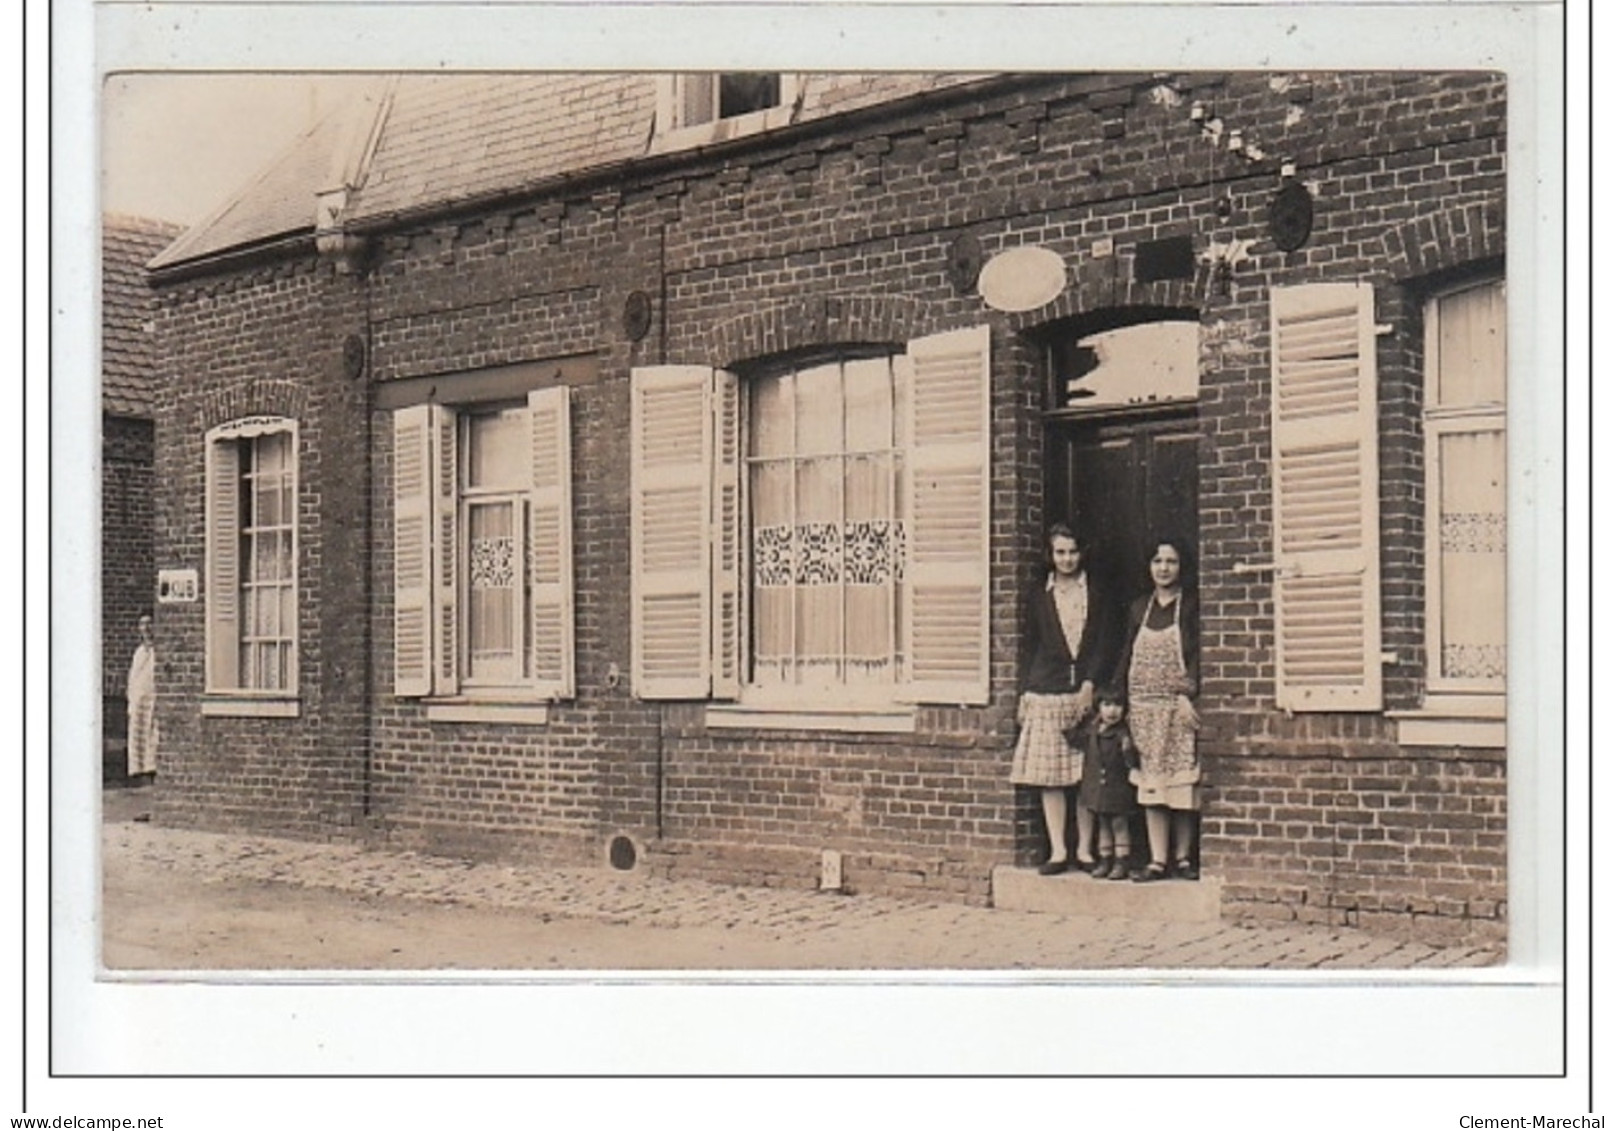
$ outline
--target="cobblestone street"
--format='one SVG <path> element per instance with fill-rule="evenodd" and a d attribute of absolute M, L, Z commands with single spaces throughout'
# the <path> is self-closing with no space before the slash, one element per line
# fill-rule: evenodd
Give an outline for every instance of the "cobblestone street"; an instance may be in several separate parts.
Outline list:
<path fill-rule="evenodd" d="M 909 969 L 1398 969 L 1488 965 L 1501 960 L 1498 951 L 1482 947 L 1436 947 L 1343 928 L 1153 922 L 1034 913 L 790 890 L 732 887 L 596 869 L 547 869 L 472 862 L 354 846 L 172 829 L 137 820 L 145 805 L 140 791 L 108 791 L 103 829 L 103 962 L 110 969 Z"/>

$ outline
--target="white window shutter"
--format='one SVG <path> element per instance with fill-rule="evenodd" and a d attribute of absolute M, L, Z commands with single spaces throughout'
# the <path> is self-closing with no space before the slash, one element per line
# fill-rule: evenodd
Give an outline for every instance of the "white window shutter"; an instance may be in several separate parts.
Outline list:
<path fill-rule="evenodd" d="M 1275 576 L 1276 706 L 1291 711 L 1373 711 L 1382 705 L 1375 337 L 1373 288 L 1366 284 L 1316 284 L 1273 289 L 1271 314 Z"/>
<path fill-rule="evenodd" d="M 239 500 L 241 488 L 240 447 L 236 442 L 208 440 L 206 447 L 206 653 L 206 683 L 208 690 L 227 690 L 239 688 L 240 555 L 239 550 L 240 528 Z"/>
<path fill-rule="evenodd" d="M 907 546 L 902 611 L 908 654 L 908 697 L 920 703 L 985 704 L 989 691 L 990 328 L 984 325 L 910 341 L 906 358 L 896 359 L 909 371 L 901 376 L 903 428 L 910 440 L 904 507 Z"/>
<path fill-rule="evenodd" d="M 554 698 L 571 698 L 575 692 L 574 647 L 570 389 L 564 385 L 530 391 L 528 399 L 532 443 L 528 565 L 531 581 L 531 621 L 530 642 L 533 679 L 537 693 Z"/>
<path fill-rule="evenodd" d="M 717 698 L 733 699 L 739 696 L 743 659 L 744 634 L 742 483 L 743 454 L 740 413 L 741 391 L 738 378 L 728 371 L 713 372 L 714 455 L 712 535 L 713 571 L 713 637 L 711 646 L 713 695 Z"/>
<path fill-rule="evenodd" d="M 393 441 L 394 695 L 420 696 L 432 693 L 431 642 L 431 423 L 429 406 L 419 405 L 398 410 L 393 416 Z"/>
<path fill-rule="evenodd" d="M 460 627 L 458 593 L 460 555 L 457 537 L 458 521 L 458 423 L 454 410 L 432 404 L 428 407 L 432 444 L 432 473 L 430 482 L 432 529 L 432 675 L 434 694 L 453 695 L 458 693 Z"/>
<path fill-rule="evenodd" d="M 711 368 L 694 366 L 651 366 L 633 370 L 631 388 L 631 663 L 634 691 L 642 698 L 704 698 L 711 688 L 711 531 L 712 485 Z"/>

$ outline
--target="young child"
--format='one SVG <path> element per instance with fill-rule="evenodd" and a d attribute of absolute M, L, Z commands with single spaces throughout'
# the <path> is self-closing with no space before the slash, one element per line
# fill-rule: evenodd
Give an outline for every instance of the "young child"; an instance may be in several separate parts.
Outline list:
<path fill-rule="evenodd" d="M 1097 857 L 1091 874 L 1097 879 L 1122 880 L 1128 878 L 1128 859 L 1131 853 L 1131 820 L 1138 811 L 1136 790 L 1129 780 L 1129 771 L 1138 769 L 1138 753 L 1125 719 L 1125 697 L 1116 687 L 1105 687 L 1096 695 L 1097 715 L 1083 737 L 1084 765 L 1078 803 L 1091 814 L 1097 833 Z"/>

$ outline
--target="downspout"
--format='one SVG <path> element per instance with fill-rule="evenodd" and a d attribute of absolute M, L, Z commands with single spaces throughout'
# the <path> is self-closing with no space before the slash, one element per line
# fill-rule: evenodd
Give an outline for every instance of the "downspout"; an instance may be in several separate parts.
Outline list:
<path fill-rule="evenodd" d="M 343 338 L 343 380 L 364 382 L 359 398 L 363 421 L 359 430 L 363 449 L 360 556 L 363 619 L 361 677 L 361 770 L 360 817 L 367 827 L 374 811 L 373 705 L 375 696 L 373 642 L 374 576 L 374 523 L 373 478 L 375 470 L 373 410 L 374 406 L 372 311 L 373 297 L 369 269 L 375 241 L 345 230 L 346 214 L 354 195 L 362 190 L 392 104 L 397 77 L 385 78 L 375 95 L 375 109 L 368 115 L 351 110 L 344 142 L 333 150 L 323 189 L 315 195 L 315 247 L 320 257 L 333 262 L 338 275 L 353 276 L 359 289 L 361 325 Z"/>
<path fill-rule="evenodd" d="M 658 364 L 667 364 L 669 345 L 668 310 L 667 236 L 668 224 L 665 216 L 659 220 L 658 243 L 659 326 L 658 335 Z M 656 710 L 657 725 L 655 787 L 655 821 L 657 842 L 664 838 L 664 812 L 666 787 L 665 726 L 666 704 L 658 703 Z"/>

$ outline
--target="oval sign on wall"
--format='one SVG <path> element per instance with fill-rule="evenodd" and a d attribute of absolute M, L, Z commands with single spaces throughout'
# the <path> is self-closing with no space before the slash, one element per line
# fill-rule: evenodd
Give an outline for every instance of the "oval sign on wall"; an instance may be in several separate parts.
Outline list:
<path fill-rule="evenodd" d="M 1035 309 L 1053 300 L 1065 288 L 1066 270 L 1064 261 L 1057 253 L 1041 247 L 1027 246 L 1006 250 L 994 256 L 981 271 L 978 286 L 982 298 L 992 308 L 1007 312 L 1021 312 Z"/>

